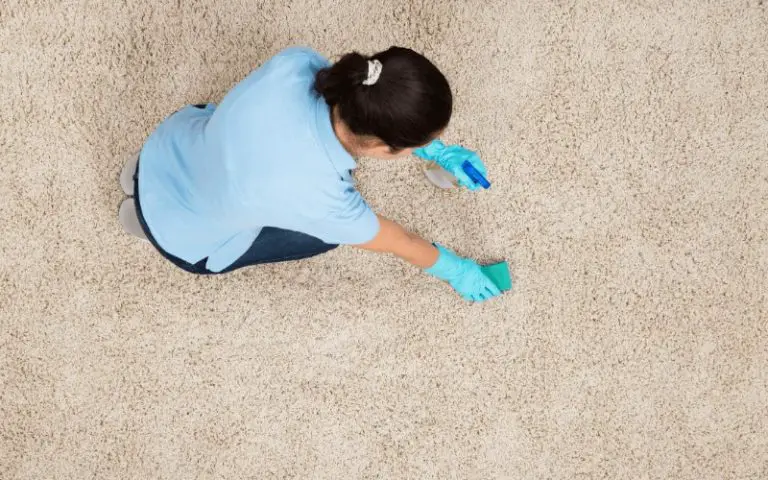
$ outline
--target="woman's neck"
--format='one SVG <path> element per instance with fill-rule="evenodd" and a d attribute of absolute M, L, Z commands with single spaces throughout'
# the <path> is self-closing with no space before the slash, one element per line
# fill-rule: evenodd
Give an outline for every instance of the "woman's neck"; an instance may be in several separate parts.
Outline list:
<path fill-rule="evenodd" d="M 338 113 L 338 109 L 335 105 L 331 110 L 331 121 L 333 130 L 338 140 L 346 151 L 353 156 L 358 156 L 359 149 L 357 139 L 355 135 L 341 119 Z"/>

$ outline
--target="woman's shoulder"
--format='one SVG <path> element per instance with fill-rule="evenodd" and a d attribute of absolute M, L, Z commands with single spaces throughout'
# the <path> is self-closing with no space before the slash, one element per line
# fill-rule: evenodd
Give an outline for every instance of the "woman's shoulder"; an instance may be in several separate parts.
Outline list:
<path fill-rule="evenodd" d="M 277 53 L 271 60 L 296 61 L 309 61 L 315 63 L 329 64 L 329 62 L 326 58 L 316 51 L 311 48 L 303 46 L 293 46 L 284 49 Z"/>

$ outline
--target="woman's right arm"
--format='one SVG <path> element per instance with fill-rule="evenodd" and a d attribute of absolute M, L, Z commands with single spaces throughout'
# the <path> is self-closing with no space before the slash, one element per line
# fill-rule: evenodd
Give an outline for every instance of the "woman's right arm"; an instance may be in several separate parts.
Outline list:
<path fill-rule="evenodd" d="M 379 231 L 375 238 L 367 243 L 353 246 L 367 250 L 393 254 L 420 268 L 425 269 L 434 266 L 439 256 L 439 250 L 431 243 L 417 235 L 409 232 L 398 224 L 381 216 L 377 216 L 379 223 Z"/>
<path fill-rule="evenodd" d="M 423 269 L 429 274 L 448 282 L 466 301 L 479 302 L 502 294 L 489 278 L 485 276 L 477 263 L 469 259 L 459 257 L 453 252 L 441 246 L 436 246 L 417 235 L 409 232 L 398 224 L 378 215 L 379 231 L 375 238 L 369 242 L 354 246 L 364 249 L 378 252 L 391 253 Z"/>

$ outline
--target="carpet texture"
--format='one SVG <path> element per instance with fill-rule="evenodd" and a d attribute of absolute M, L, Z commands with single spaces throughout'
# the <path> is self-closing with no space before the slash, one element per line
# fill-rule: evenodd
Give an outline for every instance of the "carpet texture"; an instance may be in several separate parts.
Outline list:
<path fill-rule="evenodd" d="M 0 479 L 380 478 L 559 479 L 768 479 L 768 7 L 760 0 L 666 1 L 395 1 L 355 0 L 132 2 L 93 0 L 2 0 L 0 9 Z M 430 56 L 449 77 L 456 95 L 455 117 L 444 139 L 477 149 L 488 164 L 493 189 L 479 193 L 439 191 L 427 184 L 416 161 L 361 161 L 360 189 L 375 209 L 421 234 L 487 263 L 508 259 L 515 281 L 514 291 L 483 306 L 469 306 L 443 284 L 394 258 L 343 248 L 310 261 L 251 269 L 222 277 L 196 278 L 176 269 L 147 246 L 122 234 L 115 218 L 122 195 L 117 181 L 124 155 L 138 148 L 157 123 L 183 104 L 219 100 L 236 82 L 279 50 L 294 44 L 309 45 L 332 57 L 355 49 L 369 53 L 395 44 L 410 46 Z"/>

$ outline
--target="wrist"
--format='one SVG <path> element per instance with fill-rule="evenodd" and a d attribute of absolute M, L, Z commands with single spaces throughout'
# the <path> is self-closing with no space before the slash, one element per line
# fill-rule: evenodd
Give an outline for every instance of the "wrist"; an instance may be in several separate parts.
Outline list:
<path fill-rule="evenodd" d="M 460 274 L 461 266 L 461 258 L 456 255 L 455 253 L 439 244 L 434 244 L 437 249 L 439 254 L 435 263 L 431 267 L 424 269 L 425 273 L 445 281 L 449 281 Z"/>
<path fill-rule="evenodd" d="M 413 150 L 413 154 L 425 160 L 432 161 L 437 160 L 442 152 L 447 148 L 445 144 L 440 140 L 436 139 L 427 145 L 423 147 L 419 148 Z"/>

